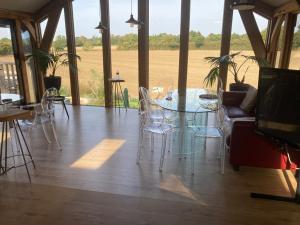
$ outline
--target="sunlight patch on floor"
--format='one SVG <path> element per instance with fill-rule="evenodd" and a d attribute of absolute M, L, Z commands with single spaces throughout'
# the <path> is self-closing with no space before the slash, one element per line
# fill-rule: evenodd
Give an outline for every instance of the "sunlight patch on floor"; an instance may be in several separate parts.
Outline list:
<path fill-rule="evenodd" d="M 118 151 L 126 141 L 121 139 L 103 139 L 102 141 L 90 150 L 80 158 L 70 165 L 71 168 L 87 169 L 91 170 L 95 170 L 100 168 L 106 161 L 110 159 L 112 155 Z"/>
<path fill-rule="evenodd" d="M 160 182 L 159 187 L 161 189 L 171 192 L 175 194 L 180 195 L 189 199 L 196 201 L 205 206 L 207 206 L 207 204 L 199 199 L 199 196 L 191 190 L 182 182 L 180 177 L 172 174 L 170 175 L 168 175 L 167 178 L 166 178 Z"/>

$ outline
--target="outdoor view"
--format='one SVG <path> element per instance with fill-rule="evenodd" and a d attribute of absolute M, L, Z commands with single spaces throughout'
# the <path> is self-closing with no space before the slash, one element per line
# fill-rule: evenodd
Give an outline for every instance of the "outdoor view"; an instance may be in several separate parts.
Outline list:
<path fill-rule="evenodd" d="M 169 89 L 177 88 L 180 38 L 180 0 L 150 0 L 150 88 L 158 87 L 165 92 Z M 104 105 L 103 71 L 102 60 L 101 33 L 95 29 L 100 20 L 99 9 L 99 0 L 77 0 L 73 1 L 77 52 L 81 59 L 78 63 L 80 86 L 81 104 L 88 105 Z M 211 66 L 203 59 L 208 56 L 219 56 L 220 52 L 223 6 L 223 0 L 211 1 L 204 10 L 199 0 L 191 0 L 191 9 L 188 75 L 188 87 L 204 87 L 203 80 Z M 137 50 L 138 28 L 130 26 L 124 22 L 130 18 L 130 0 L 110 0 L 112 59 L 112 70 L 114 75 L 118 70 L 121 77 L 126 80 L 122 87 L 128 89 L 131 108 L 136 106 L 138 95 L 138 54 Z M 231 52 L 241 52 L 245 55 L 252 55 L 251 46 L 238 13 L 234 12 L 234 18 L 231 45 Z M 13 62 L 10 36 L 5 32 L 0 32 L 0 62 Z M 62 13 L 54 41 L 52 46 L 54 50 L 66 51 L 66 38 L 64 20 L 64 16 Z M 299 69 L 300 51 L 300 32 L 299 21 L 297 21 L 290 68 Z M 62 76 L 62 83 L 61 94 L 70 96 L 69 68 L 60 68 L 56 75 Z M 244 69 L 248 67 L 245 82 L 257 87 L 258 71 L 258 66 L 249 62 Z M 266 35 L 267 20 L 257 15 L 255 16 L 264 39 Z M 137 20 L 137 1 L 133 1 L 133 15 Z M 232 76 L 228 74 L 228 84 L 233 81 Z M 46 24 L 46 20 L 41 25 L 44 31 Z"/>

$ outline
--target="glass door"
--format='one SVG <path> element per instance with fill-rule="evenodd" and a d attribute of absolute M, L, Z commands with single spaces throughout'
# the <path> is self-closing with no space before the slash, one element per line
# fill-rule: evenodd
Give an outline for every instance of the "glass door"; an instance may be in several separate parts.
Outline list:
<path fill-rule="evenodd" d="M 11 94 L 6 96 L 12 96 L 12 94 L 22 95 L 20 92 L 20 87 L 16 65 L 16 60 L 14 48 L 14 40 L 13 25 L 11 21 L 7 20 L 0 20 L 0 88 L 2 95 L 7 94 Z"/>

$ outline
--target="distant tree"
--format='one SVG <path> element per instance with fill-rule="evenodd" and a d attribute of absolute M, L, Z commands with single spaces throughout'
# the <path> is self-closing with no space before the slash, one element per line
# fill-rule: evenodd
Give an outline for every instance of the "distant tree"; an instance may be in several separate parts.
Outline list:
<path fill-rule="evenodd" d="M 67 47 L 66 37 L 62 35 L 58 35 L 52 45 L 53 48 L 57 51 L 62 51 L 66 48 L 64 47 Z"/>
<path fill-rule="evenodd" d="M 190 34 L 190 48 L 194 48 L 198 49 L 202 47 L 204 44 L 205 37 L 199 32 L 193 31 L 191 31 Z"/>
<path fill-rule="evenodd" d="M 0 55 L 5 55 L 12 54 L 13 52 L 12 43 L 11 45 L 11 40 L 7 38 L 4 38 L 0 39 Z"/>

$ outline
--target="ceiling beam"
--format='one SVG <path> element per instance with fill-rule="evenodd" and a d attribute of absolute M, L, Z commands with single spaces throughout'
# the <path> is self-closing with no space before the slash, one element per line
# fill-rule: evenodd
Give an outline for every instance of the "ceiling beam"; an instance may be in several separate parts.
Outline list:
<path fill-rule="evenodd" d="M 254 12 L 268 19 L 272 19 L 275 11 L 275 8 L 261 1 L 255 1 L 255 5 Z"/>
<path fill-rule="evenodd" d="M 33 14 L 17 11 L 10 10 L 0 9 L 0 19 L 10 19 L 27 20 L 32 21 L 33 19 Z"/>
<path fill-rule="evenodd" d="M 300 6 L 298 1 L 297 0 L 293 0 L 277 8 L 274 13 L 274 17 L 277 17 L 281 15 L 289 13 L 293 13 L 300 12 Z"/>
<path fill-rule="evenodd" d="M 251 45 L 256 57 L 258 58 L 265 59 L 266 57 L 266 48 L 262 37 L 255 19 L 253 12 L 250 10 L 247 10 L 243 11 L 239 11 L 239 13 L 240 15 L 245 28 L 250 41 Z"/>
<path fill-rule="evenodd" d="M 72 0 L 52 0 L 34 13 L 34 19 L 37 21 L 41 21 L 49 16 L 50 13 L 60 8 L 62 8 L 70 1 L 74 1 Z"/>
<path fill-rule="evenodd" d="M 60 17 L 62 9 L 61 8 L 54 11 L 52 11 L 48 18 L 47 24 L 45 30 L 40 46 L 41 49 L 48 52 L 50 49 L 52 42 L 54 38 L 55 33 Z"/>

